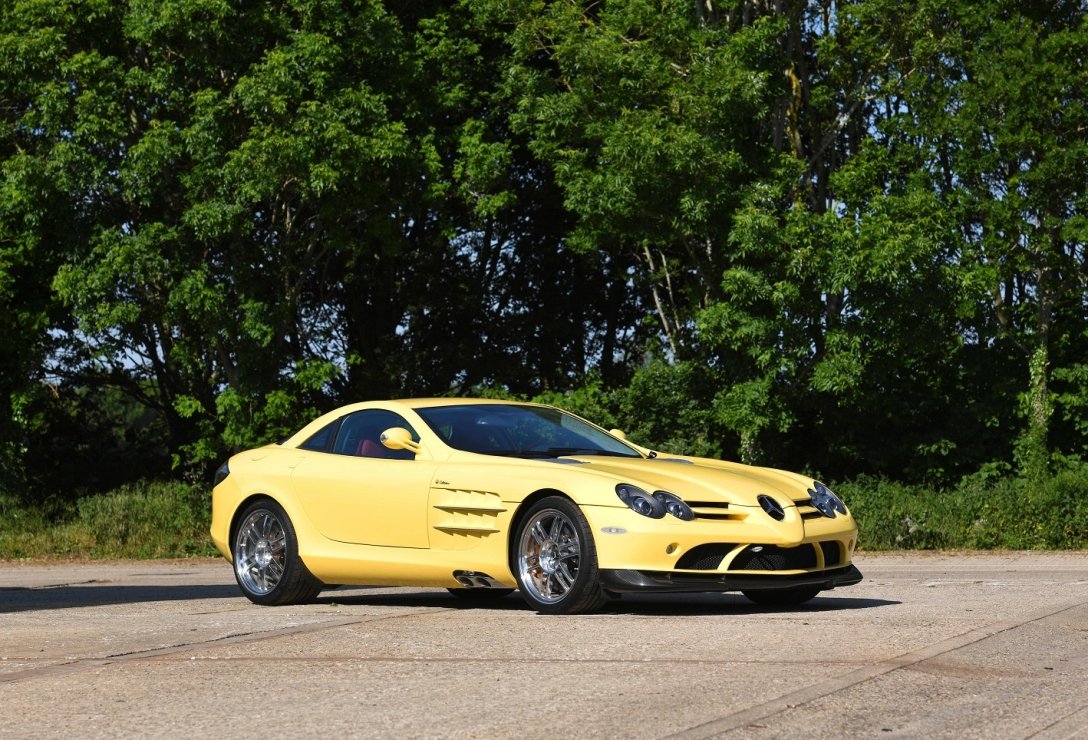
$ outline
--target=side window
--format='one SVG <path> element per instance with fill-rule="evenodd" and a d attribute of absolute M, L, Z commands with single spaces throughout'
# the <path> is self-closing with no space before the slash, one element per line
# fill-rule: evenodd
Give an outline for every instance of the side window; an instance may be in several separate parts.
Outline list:
<path fill-rule="evenodd" d="M 300 445 L 300 448 L 306 450 L 324 452 L 328 451 L 332 441 L 335 437 L 336 432 L 342 420 L 338 419 L 327 425 L 313 435 Z"/>
<path fill-rule="evenodd" d="M 391 427 L 401 427 L 407 429 L 417 442 L 419 438 L 414 429 L 399 415 L 389 411 L 373 409 L 356 412 L 343 418 L 332 452 L 339 454 L 376 458 L 413 460 L 416 456 L 407 450 L 391 450 L 380 443 L 380 434 Z"/>

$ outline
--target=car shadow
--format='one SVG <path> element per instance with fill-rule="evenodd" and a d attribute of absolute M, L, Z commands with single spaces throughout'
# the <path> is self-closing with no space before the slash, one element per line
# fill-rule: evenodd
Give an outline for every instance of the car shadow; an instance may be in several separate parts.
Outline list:
<path fill-rule="evenodd" d="M 694 594 L 628 594 L 608 602 L 598 613 L 637 616 L 689 616 L 731 614 L 808 613 L 866 609 L 900 604 L 900 601 L 830 596 L 819 596 L 804 604 L 786 607 L 757 605 L 739 594 L 729 593 L 698 593 Z M 517 611 L 533 611 L 517 593 L 498 598 L 479 601 L 466 601 L 443 592 L 423 592 L 369 593 L 353 589 L 345 592 L 330 591 L 322 592 L 315 603 L 335 604 L 339 606 L 370 606 L 425 607 L 465 610 Z"/>
<path fill-rule="evenodd" d="M 53 610 L 151 602 L 190 601 L 213 599 L 235 599 L 248 606 L 237 584 L 129 585 L 89 582 L 77 584 L 41 587 L 0 587 L 0 614 L 40 610 Z M 902 603 L 897 601 L 821 595 L 804 604 L 785 607 L 760 606 L 735 593 L 696 593 L 692 594 L 628 594 L 608 602 L 598 613 L 637 616 L 689 616 L 731 614 L 808 613 L 876 608 Z M 457 598 L 443 590 L 414 591 L 376 587 L 353 587 L 323 591 L 312 603 L 337 606 L 408 607 L 521 612 L 533 611 L 516 592 L 499 598 L 476 601 Z"/>
<path fill-rule="evenodd" d="M 524 601 L 515 593 L 502 597 L 475 601 L 456 598 L 446 591 L 433 591 L 417 592 L 399 588 L 396 592 L 383 591 L 371 594 L 371 587 L 359 587 L 351 586 L 345 590 L 323 591 L 313 603 L 335 604 L 339 606 L 429 607 L 436 608 L 474 610 L 480 609 L 510 611 L 528 608 Z"/>
<path fill-rule="evenodd" d="M 210 599 L 243 598 L 238 586 L 234 584 L 212 585 L 122 585 L 90 582 L 91 583 L 41 587 L 0 587 L 0 613 L 12 613 L 37 610 L 52 610 L 150 602 L 180 601 Z"/>
<path fill-rule="evenodd" d="M 786 613 L 810 614 L 823 612 L 850 611 L 898 605 L 901 601 L 830 596 L 818 596 L 802 604 L 787 606 L 774 606 L 760 605 L 750 601 L 739 593 L 674 595 L 669 598 L 653 595 L 625 595 L 622 599 L 610 602 L 604 609 L 609 613 L 646 616 L 708 615 L 725 613 L 741 615 L 753 614 Z"/>

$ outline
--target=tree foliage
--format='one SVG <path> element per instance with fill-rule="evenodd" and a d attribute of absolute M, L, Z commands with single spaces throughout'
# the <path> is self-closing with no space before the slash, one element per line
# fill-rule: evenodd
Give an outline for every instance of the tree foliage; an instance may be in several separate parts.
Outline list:
<path fill-rule="evenodd" d="M 812 1 L 484 0 L 396 3 L 373 0 L 287 0 L 274 4 L 218 0 L 10 0 L 0 10 L 0 330 L 0 485 L 27 498 L 67 497 L 166 472 L 199 479 L 228 451 L 278 438 L 315 412 L 352 400 L 405 395 L 498 394 L 551 399 L 662 447 L 847 477 L 865 474 L 944 484 L 980 469 L 1017 469 L 1035 478 L 1086 453 L 1088 400 L 1086 242 L 1088 29 L 1081 3 Z"/>

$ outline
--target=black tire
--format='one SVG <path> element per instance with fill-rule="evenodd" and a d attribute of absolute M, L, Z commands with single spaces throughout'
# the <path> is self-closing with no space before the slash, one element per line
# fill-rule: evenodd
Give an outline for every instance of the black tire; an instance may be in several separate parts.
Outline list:
<path fill-rule="evenodd" d="M 745 597 L 757 604 L 765 606 L 795 606 L 809 601 L 817 595 L 822 589 L 815 587 L 798 587 L 784 589 L 749 591 L 741 591 Z"/>
<path fill-rule="evenodd" d="M 233 538 L 233 562 L 236 579 L 244 595 L 252 602 L 261 605 L 286 605 L 311 602 L 324 587 L 308 570 L 298 555 L 297 537 L 291 521 L 281 506 L 272 500 L 264 499 L 250 504 L 241 514 Z"/>
<path fill-rule="evenodd" d="M 468 602 L 485 602 L 498 600 L 512 593 L 515 589 L 507 588 L 449 588 L 448 590 L 455 598 Z"/>
<path fill-rule="evenodd" d="M 522 597 L 532 607 L 543 614 L 575 614 L 599 610 L 608 600 L 601 587 L 595 545 L 588 523 L 578 507 L 568 499 L 560 496 L 550 496 L 533 503 L 522 517 L 511 544 L 511 568 L 517 579 Z"/>

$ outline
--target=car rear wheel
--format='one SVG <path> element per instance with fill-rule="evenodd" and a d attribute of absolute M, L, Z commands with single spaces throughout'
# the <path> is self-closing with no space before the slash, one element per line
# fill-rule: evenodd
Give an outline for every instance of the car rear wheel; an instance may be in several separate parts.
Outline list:
<path fill-rule="evenodd" d="M 262 605 L 279 605 L 309 602 L 322 590 L 322 584 L 307 569 L 298 554 L 297 538 L 291 521 L 281 506 L 270 500 L 260 500 L 248 506 L 241 515 L 234 539 L 233 562 L 237 581 L 244 595 L 253 602 Z"/>
<path fill-rule="evenodd" d="M 522 596 L 528 604 L 542 613 L 559 614 L 583 613 L 598 609 L 608 601 L 600 585 L 595 545 L 587 522 L 578 507 L 567 498 L 551 496 L 534 503 L 523 517 L 514 541 L 513 566 Z"/>
<path fill-rule="evenodd" d="M 745 597 L 757 604 L 767 606 L 792 606 L 804 603 L 815 597 L 822 589 L 809 586 L 783 589 L 751 591 L 741 591 Z"/>

